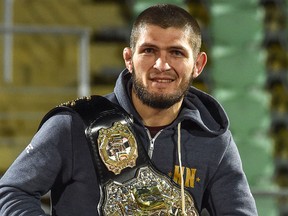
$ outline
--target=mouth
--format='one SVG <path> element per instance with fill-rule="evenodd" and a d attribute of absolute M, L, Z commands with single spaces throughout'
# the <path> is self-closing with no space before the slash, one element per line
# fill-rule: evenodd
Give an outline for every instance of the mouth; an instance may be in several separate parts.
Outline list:
<path fill-rule="evenodd" d="M 170 83 L 174 81 L 171 79 L 164 79 L 158 78 L 156 79 L 152 79 L 152 82 L 163 83 Z"/>
<path fill-rule="evenodd" d="M 158 77 L 160 78 L 155 78 L 151 79 L 151 87 L 155 89 L 153 90 L 156 90 L 156 92 L 160 93 L 160 91 L 162 92 L 163 90 L 167 91 L 165 90 L 169 90 L 171 89 L 173 84 L 175 80 L 171 78 L 162 78 Z"/>

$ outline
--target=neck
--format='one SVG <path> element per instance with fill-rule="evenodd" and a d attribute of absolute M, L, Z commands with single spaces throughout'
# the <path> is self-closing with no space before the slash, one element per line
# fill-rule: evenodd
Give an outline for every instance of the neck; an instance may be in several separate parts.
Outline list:
<path fill-rule="evenodd" d="M 148 106 L 142 103 L 136 95 L 132 93 L 132 100 L 135 108 L 141 117 L 144 125 L 153 127 L 158 126 L 162 126 L 171 124 L 177 117 L 180 111 L 182 100 L 169 108 L 165 109 L 159 109 Z"/>

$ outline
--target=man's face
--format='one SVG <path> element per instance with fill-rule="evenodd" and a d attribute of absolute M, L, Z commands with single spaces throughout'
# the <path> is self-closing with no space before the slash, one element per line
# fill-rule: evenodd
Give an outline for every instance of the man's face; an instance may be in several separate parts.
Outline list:
<path fill-rule="evenodd" d="M 193 77 L 197 76 L 193 75 L 195 64 L 192 47 L 189 42 L 189 34 L 182 29 L 175 28 L 171 27 L 166 29 L 153 25 L 147 25 L 140 33 L 132 57 L 132 69 L 131 69 L 133 80 L 133 93 L 145 104 L 154 108 L 164 109 L 169 107 L 182 100 L 183 97 L 191 84 Z"/>

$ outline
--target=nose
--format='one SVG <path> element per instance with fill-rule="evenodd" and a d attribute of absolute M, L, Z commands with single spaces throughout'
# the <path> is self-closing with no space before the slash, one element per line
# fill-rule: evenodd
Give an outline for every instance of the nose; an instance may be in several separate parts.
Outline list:
<path fill-rule="evenodd" d="M 154 68 L 162 72 L 164 72 L 170 70 L 171 68 L 169 64 L 165 55 L 163 55 L 159 56 L 156 60 L 155 65 L 154 63 Z"/>

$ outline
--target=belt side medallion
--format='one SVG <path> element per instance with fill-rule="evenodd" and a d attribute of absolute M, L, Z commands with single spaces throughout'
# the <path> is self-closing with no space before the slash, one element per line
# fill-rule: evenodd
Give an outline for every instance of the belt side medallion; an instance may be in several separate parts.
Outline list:
<path fill-rule="evenodd" d="M 136 140 L 131 131 L 125 122 L 119 122 L 114 122 L 110 128 L 101 128 L 99 131 L 98 139 L 97 139 L 99 151 L 100 156 L 106 167 L 116 175 L 121 173 L 121 171 L 127 167 L 134 167 L 136 164 L 136 160 L 138 156 L 137 144 Z"/>

